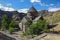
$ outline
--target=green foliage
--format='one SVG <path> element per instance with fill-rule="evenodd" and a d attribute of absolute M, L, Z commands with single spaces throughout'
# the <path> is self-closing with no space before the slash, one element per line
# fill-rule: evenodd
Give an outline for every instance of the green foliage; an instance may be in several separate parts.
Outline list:
<path fill-rule="evenodd" d="M 9 27 L 9 30 L 8 30 L 10 34 L 12 34 L 14 30 L 13 27 Z"/>
<path fill-rule="evenodd" d="M 11 33 L 12 33 L 14 29 L 13 28 L 18 24 L 13 20 L 8 20 L 8 16 L 6 14 L 2 16 L 2 22 L 1 29 L 3 30 L 7 30 Z"/>
<path fill-rule="evenodd" d="M 39 35 L 42 31 L 47 32 L 48 32 L 46 20 L 39 20 L 35 23 L 32 23 L 29 28 L 29 30 L 26 30 L 25 34 L 27 35 L 30 34 L 35 35 Z"/>
<path fill-rule="evenodd" d="M 27 21 L 25 24 L 25 25 L 30 26 L 31 23 Z"/>
<path fill-rule="evenodd" d="M 34 23 L 30 26 L 31 34 L 37 34 L 39 30 L 39 29 L 36 24 L 37 23 Z M 38 29 L 38 30 L 37 31 L 37 29 Z"/>
<path fill-rule="evenodd" d="M 30 29 L 26 30 L 23 34 L 24 35 L 30 35 L 31 33 Z"/>
<path fill-rule="evenodd" d="M 12 34 L 14 30 L 15 25 L 16 27 L 16 22 L 13 20 L 12 20 L 9 25 L 9 29 L 8 30 L 10 34 Z"/>
<path fill-rule="evenodd" d="M 9 27 L 13 27 L 14 28 L 16 24 L 17 23 L 13 20 L 12 20 L 9 25 Z"/>
<path fill-rule="evenodd" d="M 6 14 L 2 16 L 2 23 L 1 28 L 2 30 L 6 29 L 8 25 L 7 20 L 7 15 Z"/>
<path fill-rule="evenodd" d="M 47 25 L 46 20 L 38 20 L 37 23 L 33 23 L 31 26 L 31 28 L 30 28 L 33 33 L 31 33 L 37 35 L 40 34 L 41 31 L 46 31 L 47 29 Z"/>

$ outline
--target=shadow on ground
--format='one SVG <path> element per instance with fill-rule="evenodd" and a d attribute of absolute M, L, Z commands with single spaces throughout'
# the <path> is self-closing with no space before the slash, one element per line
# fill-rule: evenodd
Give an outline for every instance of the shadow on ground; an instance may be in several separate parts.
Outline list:
<path fill-rule="evenodd" d="M 48 26 L 48 29 L 50 29 L 55 27 L 59 24 L 51 24 L 46 26 Z M 51 31 L 48 33 L 59 34 L 60 34 L 60 31 L 53 31 L 55 30 Z"/>
<path fill-rule="evenodd" d="M 48 29 L 54 28 L 54 27 L 58 25 L 59 24 L 51 24 L 47 25 L 48 27 Z"/>

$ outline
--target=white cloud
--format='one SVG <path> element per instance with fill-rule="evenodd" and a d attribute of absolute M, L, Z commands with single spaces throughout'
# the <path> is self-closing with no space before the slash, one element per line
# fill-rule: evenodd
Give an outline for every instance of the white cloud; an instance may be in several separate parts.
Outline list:
<path fill-rule="evenodd" d="M 0 5 L 0 9 L 3 7 L 1 3 Z"/>
<path fill-rule="evenodd" d="M 23 13 L 27 13 L 28 9 L 26 8 L 27 9 L 24 8 L 17 11 L 21 13 L 22 12 Z"/>
<path fill-rule="evenodd" d="M 50 4 L 50 6 L 54 6 L 54 4 Z"/>
<path fill-rule="evenodd" d="M 30 0 L 31 3 L 38 2 L 42 1 L 40 0 Z"/>
<path fill-rule="evenodd" d="M 39 3 L 41 7 L 42 6 L 50 6 L 47 4 L 43 3 Z"/>
<path fill-rule="evenodd" d="M 54 6 L 54 4 L 50 4 L 42 3 L 41 0 L 30 0 L 31 3 L 37 2 L 40 6 Z"/>
<path fill-rule="evenodd" d="M 8 6 L 12 6 L 12 4 L 10 3 L 5 4 Z"/>
<path fill-rule="evenodd" d="M 40 4 L 39 2 L 40 6 L 54 6 L 54 4 L 48 4 L 40 2 Z"/>
<path fill-rule="evenodd" d="M 8 7 L 4 7 L 3 10 L 8 11 L 14 11 L 16 9 Z"/>
<path fill-rule="evenodd" d="M 14 11 L 15 9 L 11 7 L 7 7 L 2 5 L 1 3 L 0 5 L 0 9 L 6 11 Z"/>
<path fill-rule="evenodd" d="M 49 8 L 48 11 L 53 12 L 60 10 L 60 8 Z"/>

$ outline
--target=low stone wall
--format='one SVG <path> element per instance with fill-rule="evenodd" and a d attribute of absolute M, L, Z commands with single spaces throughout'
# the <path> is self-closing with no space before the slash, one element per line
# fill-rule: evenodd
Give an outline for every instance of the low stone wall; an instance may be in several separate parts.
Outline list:
<path fill-rule="evenodd" d="M 14 38 L 12 38 L 0 32 L 0 40 L 17 40 Z"/>

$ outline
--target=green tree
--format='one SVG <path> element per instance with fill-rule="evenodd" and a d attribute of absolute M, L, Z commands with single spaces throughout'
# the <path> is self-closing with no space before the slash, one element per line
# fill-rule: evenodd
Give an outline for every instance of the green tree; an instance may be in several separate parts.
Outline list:
<path fill-rule="evenodd" d="M 8 30 L 10 34 L 12 34 L 14 30 L 13 27 L 9 27 L 9 29 Z"/>
<path fill-rule="evenodd" d="M 2 23 L 1 28 L 2 30 L 6 29 L 8 25 L 7 20 L 7 15 L 6 14 L 2 16 Z"/>
<path fill-rule="evenodd" d="M 39 35 L 42 31 L 47 32 L 48 32 L 48 30 L 46 20 L 39 20 L 35 23 L 33 23 L 31 24 L 29 29 L 31 30 L 26 31 L 25 34 L 37 35 Z"/>
<path fill-rule="evenodd" d="M 14 30 L 14 29 L 17 24 L 14 20 L 12 20 L 9 25 L 9 29 L 8 30 L 10 34 L 12 34 Z"/>
<path fill-rule="evenodd" d="M 5 13 L 2 17 L 2 22 L 1 29 L 4 30 L 8 30 L 10 34 L 11 33 L 14 31 L 14 27 L 19 23 L 17 23 L 13 20 L 9 20 L 7 15 Z"/>
<path fill-rule="evenodd" d="M 31 22 L 27 21 L 25 24 L 25 25 L 30 26 L 31 24 Z"/>
<path fill-rule="evenodd" d="M 30 29 L 28 29 L 22 34 L 25 35 L 30 35 L 31 33 Z"/>
<path fill-rule="evenodd" d="M 9 25 L 9 27 L 13 27 L 13 28 L 18 24 L 13 20 L 12 20 Z"/>

